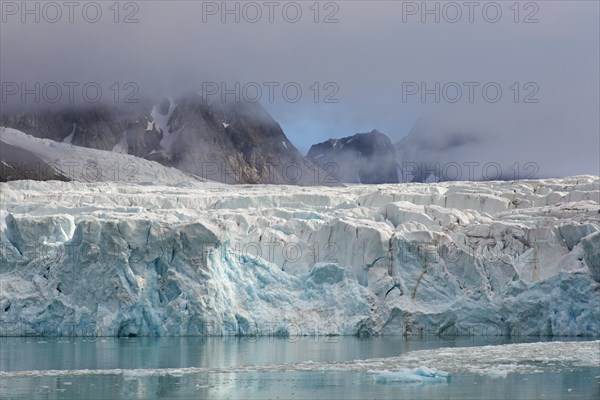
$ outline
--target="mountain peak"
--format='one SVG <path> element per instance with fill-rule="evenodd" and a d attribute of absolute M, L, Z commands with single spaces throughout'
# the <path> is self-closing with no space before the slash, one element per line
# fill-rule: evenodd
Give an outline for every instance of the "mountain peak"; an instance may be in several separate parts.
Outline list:
<path fill-rule="evenodd" d="M 398 183 L 397 165 L 395 157 L 395 149 L 389 137 L 375 129 L 366 133 L 358 133 L 351 136 L 335 139 L 330 139 L 326 141 L 312 146 L 307 154 L 308 158 L 321 166 L 332 165 L 339 181 L 349 183 L 368 183 L 372 184 L 383 183 Z"/>

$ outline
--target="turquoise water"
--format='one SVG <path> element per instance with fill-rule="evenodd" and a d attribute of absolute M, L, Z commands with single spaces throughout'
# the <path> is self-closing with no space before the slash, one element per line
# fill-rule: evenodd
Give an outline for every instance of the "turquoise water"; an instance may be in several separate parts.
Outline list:
<path fill-rule="evenodd" d="M 92 340 L 77 338 L 47 339 L 33 338 L 0 338 L 0 394 L 2 398 L 45 399 L 270 399 L 367 399 L 372 398 L 463 399 L 600 399 L 600 361 L 585 366 L 543 362 L 505 375 L 472 373 L 457 364 L 449 382 L 439 383 L 399 382 L 377 383 L 371 370 L 379 364 L 353 360 L 419 355 L 421 350 L 439 349 L 440 354 L 451 348 L 516 343 L 514 339 L 497 339 L 458 338 L 427 340 L 386 337 L 361 339 L 351 337 L 305 338 L 99 338 Z M 483 361 L 472 360 L 472 367 Z M 521 360 L 515 364 L 524 365 L 527 361 Z M 428 358 L 428 363 L 435 363 L 435 359 Z"/>

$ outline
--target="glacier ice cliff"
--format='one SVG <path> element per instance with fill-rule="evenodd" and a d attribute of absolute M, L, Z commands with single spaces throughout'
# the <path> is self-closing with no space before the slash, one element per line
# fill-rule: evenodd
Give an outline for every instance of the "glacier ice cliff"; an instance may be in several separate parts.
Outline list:
<path fill-rule="evenodd" d="M 581 176 L 569 178 L 504 182 L 458 182 L 337 187 L 239 186 L 197 182 L 174 186 L 100 182 L 18 181 L 0 184 L 0 335 L 101 335 L 118 336 L 151 335 L 277 335 L 281 336 L 310 335 L 600 335 L 600 176 Z"/>

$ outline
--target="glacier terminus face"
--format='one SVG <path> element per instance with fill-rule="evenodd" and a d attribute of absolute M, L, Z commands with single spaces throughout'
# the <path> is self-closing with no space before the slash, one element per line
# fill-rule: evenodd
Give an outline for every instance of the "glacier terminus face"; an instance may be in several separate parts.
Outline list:
<path fill-rule="evenodd" d="M 241 186 L 196 182 L 157 186 L 109 182 L 15 181 L 1 184 L 0 239 L 0 335 L 83 336 L 273 335 L 278 336 L 319 335 L 479 335 L 600 336 L 600 177 L 580 176 L 572 178 L 502 182 L 453 182 L 430 184 L 353 185 L 345 187 Z"/>

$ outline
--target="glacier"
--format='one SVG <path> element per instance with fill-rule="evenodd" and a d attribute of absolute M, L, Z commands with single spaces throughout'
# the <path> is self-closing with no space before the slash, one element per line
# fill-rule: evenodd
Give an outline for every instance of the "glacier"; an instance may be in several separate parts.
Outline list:
<path fill-rule="evenodd" d="M 181 175 L 181 180 L 156 184 L 121 182 L 14 181 L 0 184 L 0 336 L 132 336 L 237 335 L 253 338 L 268 335 L 291 337 L 303 335 L 467 335 L 600 336 L 600 177 L 593 176 L 502 182 L 459 182 L 313 187 L 262 185 L 231 185 L 195 181 Z"/>

